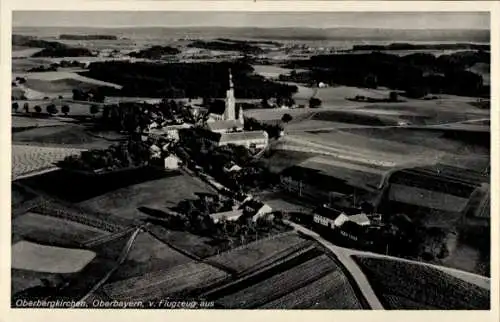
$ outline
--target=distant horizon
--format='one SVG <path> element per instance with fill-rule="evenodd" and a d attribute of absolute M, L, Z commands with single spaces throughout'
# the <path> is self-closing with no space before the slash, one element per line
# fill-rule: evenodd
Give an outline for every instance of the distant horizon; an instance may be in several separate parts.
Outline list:
<path fill-rule="evenodd" d="M 14 11 L 12 23 L 14 28 L 28 27 L 33 28 L 102 28 L 110 29 L 129 28 L 256 28 L 266 29 L 291 28 L 332 29 L 350 28 L 355 29 L 405 30 L 490 30 L 490 12 L 250 12 L 210 11 L 75 11 Z"/>
<path fill-rule="evenodd" d="M 241 29 L 316 29 L 320 30 L 335 29 L 348 29 L 371 30 L 383 30 L 406 31 L 426 31 L 424 30 L 433 31 L 459 31 L 463 30 L 480 31 L 490 31 L 490 28 L 479 29 L 455 28 L 431 28 L 427 29 L 409 28 L 397 28 L 379 27 L 375 28 L 361 27 L 345 27 L 341 26 L 337 27 L 306 27 L 296 26 L 282 27 L 278 26 L 272 27 L 244 26 L 201 26 L 203 25 L 195 26 L 163 26 L 159 25 L 143 26 L 134 26 L 129 26 L 13 26 L 13 29 L 34 28 L 55 28 L 78 29 L 143 29 L 154 28 L 171 29 L 208 28 Z"/>

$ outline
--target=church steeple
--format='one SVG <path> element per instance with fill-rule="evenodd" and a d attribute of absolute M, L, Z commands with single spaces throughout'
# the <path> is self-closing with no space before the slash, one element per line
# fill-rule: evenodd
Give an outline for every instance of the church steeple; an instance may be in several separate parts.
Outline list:
<path fill-rule="evenodd" d="M 233 84 L 231 69 L 229 69 L 229 88 L 226 93 L 225 105 L 224 118 L 226 120 L 235 120 L 236 117 L 235 108 L 234 85 Z"/>

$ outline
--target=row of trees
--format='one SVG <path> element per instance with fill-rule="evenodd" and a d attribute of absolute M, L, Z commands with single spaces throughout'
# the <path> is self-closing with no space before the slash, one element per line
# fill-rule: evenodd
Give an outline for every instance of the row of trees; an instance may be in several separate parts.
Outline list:
<path fill-rule="evenodd" d="M 54 115 L 58 113 L 59 112 L 55 104 L 50 104 L 46 106 L 46 112 L 50 115 Z M 61 112 L 66 115 L 70 112 L 70 108 L 69 105 L 64 105 L 62 106 L 61 107 Z M 13 102 L 12 104 L 12 108 L 13 112 L 18 112 L 20 107 L 18 102 Z M 26 114 L 30 112 L 30 108 L 29 103 L 25 102 L 23 105 L 23 110 Z M 39 105 L 35 105 L 33 108 L 36 114 L 37 113 L 42 113 L 42 107 Z"/>

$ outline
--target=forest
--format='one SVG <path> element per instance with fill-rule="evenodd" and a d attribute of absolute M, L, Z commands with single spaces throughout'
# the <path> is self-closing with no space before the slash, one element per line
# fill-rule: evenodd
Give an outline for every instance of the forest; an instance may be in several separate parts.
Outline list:
<path fill-rule="evenodd" d="M 107 89 L 108 93 L 103 93 L 107 96 L 115 95 L 120 96 L 184 98 L 184 97 L 193 98 L 199 97 L 218 98 L 225 97 L 229 84 L 228 70 L 231 69 L 235 86 L 235 97 L 240 98 L 267 98 L 279 96 L 284 97 L 289 97 L 298 90 L 296 86 L 281 84 L 268 80 L 261 76 L 253 74 L 253 68 L 249 65 L 241 62 L 199 63 L 171 63 L 165 64 L 145 62 L 139 62 L 135 63 L 115 61 L 113 62 L 98 62 L 90 64 L 87 72 L 80 74 L 84 76 L 122 85 L 124 87 L 118 93 L 112 89 Z"/>
<path fill-rule="evenodd" d="M 338 54 L 313 56 L 308 60 L 291 62 L 287 67 L 296 68 L 307 68 L 312 72 L 298 74 L 297 77 L 305 78 L 309 77 L 313 80 L 334 84 L 362 87 L 375 88 L 382 86 L 406 92 L 406 96 L 418 98 L 431 93 L 438 93 L 480 97 L 489 97 L 490 88 L 484 85 L 482 76 L 467 70 L 477 63 L 490 63 L 490 52 L 478 51 L 465 51 L 437 57 L 431 54 L 423 53 L 417 53 L 401 56 L 378 52 L 374 52 L 367 54 Z"/>
<path fill-rule="evenodd" d="M 152 47 L 135 52 L 128 53 L 130 57 L 138 58 L 155 59 L 159 59 L 166 55 L 176 55 L 180 53 L 181 52 L 179 49 L 168 46 L 152 46 Z"/>

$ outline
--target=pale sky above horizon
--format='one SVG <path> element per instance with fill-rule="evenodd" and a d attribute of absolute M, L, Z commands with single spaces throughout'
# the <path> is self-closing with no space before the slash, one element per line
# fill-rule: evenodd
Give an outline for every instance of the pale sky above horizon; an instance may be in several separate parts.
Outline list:
<path fill-rule="evenodd" d="M 322 28 L 343 27 L 366 28 L 408 29 L 490 29 L 490 14 L 486 12 L 221 12 L 207 11 L 203 12 L 189 11 L 180 12 L 138 11 L 14 11 L 13 16 L 13 27 L 155 27 L 159 26 L 166 27 L 274 27 L 301 27 Z"/>

